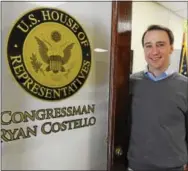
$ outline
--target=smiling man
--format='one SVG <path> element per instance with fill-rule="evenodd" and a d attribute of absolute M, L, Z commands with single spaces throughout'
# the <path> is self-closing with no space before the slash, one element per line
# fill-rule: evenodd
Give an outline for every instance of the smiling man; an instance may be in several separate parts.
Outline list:
<path fill-rule="evenodd" d="M 158 25 L 150 25 L 144 33 L 142 39 L 142 44 L 144 49 L 145 59 L 148 65 L 145 70 L 138 73 L 133 74 L 130 79 L 130 87 L 132 96 L 131 117 L 131 130 L 128 154 L 129 167 L 134 171 L 141 170 L 146 171 L 150 171 L 154 170 L 159 171 L 169 171 L 174 170 L 181 171 L 186 170 L 186 166 L 188 162 L 188 87 L 188 78 L 170 70 L 169 66 L 170 64 L 170 56 L 173 51 L 174 36 L 171 30 L 165 27 Z"/>

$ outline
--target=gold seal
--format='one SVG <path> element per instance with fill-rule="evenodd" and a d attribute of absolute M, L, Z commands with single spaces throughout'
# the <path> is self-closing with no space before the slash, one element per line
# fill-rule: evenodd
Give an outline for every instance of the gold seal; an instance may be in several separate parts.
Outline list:
<path fill-rule="evenodd" d="M 72 17 L 66 13 L 57 9 L 45 8 L 36 9 L 29 12 L 20 18 L 13 27 L 9 36 L 7 50 L 9 65 L 12 72 L 18 83 L 28 92 L 38 98 L 48 100 L 60 100 L 69 97 L 78 91 L 82 87 L 86 80 L 90 71 L 91 65 L 91 50 L 88 38 L 85 32 L 79 23 Z"/>

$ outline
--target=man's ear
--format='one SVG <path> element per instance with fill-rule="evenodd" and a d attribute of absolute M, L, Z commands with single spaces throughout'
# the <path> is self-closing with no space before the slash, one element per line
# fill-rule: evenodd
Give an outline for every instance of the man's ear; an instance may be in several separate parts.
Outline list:
<path fill-rule="evenodd" d="M 171 45 L 171 49 L 170 53 L 171 55 L 174 50 L 174 46 L 172 45 Z"/>

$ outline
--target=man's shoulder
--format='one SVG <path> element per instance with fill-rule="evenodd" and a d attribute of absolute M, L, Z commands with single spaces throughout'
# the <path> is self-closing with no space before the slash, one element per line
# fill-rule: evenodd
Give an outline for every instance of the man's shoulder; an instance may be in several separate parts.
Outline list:
<path fill-rule="evenodd" d="M 144 78 L 144 71 L 141 71 L 134 73 L 130 75 L 130 79 L 133 80 L 139 80 Z"/>
<path fill-rule="evenodd" d="M 175 73 L 176 75 L 175 79 L 178 81 L 183 83 L 188 84 L 188 77 L 185 76 L 179 73 Z"/>
<path fill-rule="evenodd" d="M 130 93 L 132 93 L 134 88 L 137 84 L 138 82 L 143 80 L 144 78 L 144 71 L 141 71 L 134 73 L 130 75 L 130 83 L 129 81 L 130 85 Z"/>

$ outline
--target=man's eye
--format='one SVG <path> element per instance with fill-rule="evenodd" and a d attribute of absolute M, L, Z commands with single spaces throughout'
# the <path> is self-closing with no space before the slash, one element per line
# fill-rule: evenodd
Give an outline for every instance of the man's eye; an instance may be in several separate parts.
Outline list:
<path fill-rule="evenodd" d="M 160 47 L 163 47 L 165 45 L 162 43 L 157 45 Z"/>
<path fill-rule="evenodd" d="M 151 48 L 153 46 L 149 45 L 144 46 L 147 48 Z"/>

